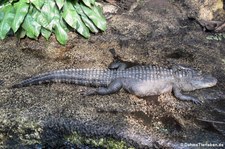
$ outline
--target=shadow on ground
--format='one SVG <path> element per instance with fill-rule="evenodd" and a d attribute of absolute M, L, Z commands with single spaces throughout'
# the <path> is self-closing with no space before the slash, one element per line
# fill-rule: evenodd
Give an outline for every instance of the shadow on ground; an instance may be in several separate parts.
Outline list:
<path fill-rule="evenodd" d="M 137 148 L 150 147 L 163 147 L 182 148 L 181 143 L 224 143 L 225 113 L 225 47 L 224 40 L 220 41 L 207 40 L 205 36 L 213 34 L 203 32 L 198 24 L 189 18 L 190 13 L 194 18 L 201 17 L 202 13 L 197 10 L 198 6 L 187 1 L 181 2 L 160 0 L 126 1 L 120 0 L 117 12 L 107 14 L 109 26 L 106 32 L 92 36 L 88 41 L 73 33 L 70 34 L 71 39 L 66 47 L 59 46 L 53 36 L 49 42 L 41 38 L 37 41 L 26 39 L 19 41 L 12 37 L 0 42 L 0 79 L 5 81 L 0 84 L 0 144 L 2 148 L 27 147 L 32 147 L 36 144 L 53 148 L 63 148 L 67 136 L 77 132 L 87 137 L 104 138 L 113 138 L 127 142 L 129 146 L 133 146 Z M 34 86 L 16 89 L 8 89 L 7 87 L 27 77 L 40 73 L 57 69 L 72 68 L 106 68 L 113 59 L 109 51 L 113 47 L 123 60 L 145 64 L 151 64 L 165 66 L 180 64 L 198 68 L 206 73 L 210 73 L 218 79 L 218 86 L 211 88 L 189 93 L 198 96 L 204 104 L 198 105 L 177 100 L 170 93 L 154 97 L 144 98 L 138 98 L 123 91 L 117 94 L 105 96 L 82 97 L 79 93 L 88 88 L 66 84 L 53 84 Z"/>

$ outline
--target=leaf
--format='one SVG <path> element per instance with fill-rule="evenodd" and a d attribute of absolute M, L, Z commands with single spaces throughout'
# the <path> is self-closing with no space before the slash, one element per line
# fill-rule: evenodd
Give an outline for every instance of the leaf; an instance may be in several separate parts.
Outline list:
<path fill-rule="evenodd" d="M 34 38 L 38 37 L 40 33 L 41 25 L 34 20 L 31 16 L 31 15 L 28 14 L 25 18 L 23 23 L 22 26 L 23 28 L 26 32 L 27 36 L 34 39 Z"/>
<path fill-rule="evenodd" d="M 56 7 L 55 1 L 52 0 L 46 1 L 42 8 L 41 14 L 39 15 L 38 16 L 36 20 L 44 27 L 41 31 L 42 35 L 47 39 L 49 38 L 54 27 L 54 31 L 56 35 L 57 40 L 62 44 L 65 44 L 68 39 L 67 34 L 66 32 L 68 31 L 67 27 L 63 21 L 62 23 L 62 18 L 59 11 L 58 7 Z M 63 40 L 62 36 L 66 36 L 65 37 Z M 64 35 L 61 35 L 62 34 Z"/>
<path fill-rule="evenodd" d="M 37 11 L 33 13 L 32 16 L 39 24 L 45 28 L 47 28 L 48 24 L 49 26 L 50 21 L 48 21 L 46 16 L 40 12 L 38 11 Z"/>
<path fill-rule="evenodd" d="M 100 31 L 98 29 L 93 23 L 87 16 L 81 16 L 82 19 L 85 24 L 89 29 L 90 31 L 94 33 L 98 33 Z"/>
<path fill-rule="evenodd" d="M 24 38 L 26 35 L 26 31 L 22 28 L 18 29 L 18 30 L 16 34 L 17 37 L 20 38 Z"/>
<path fill-rule="evenodd" d="M 36 9 L 35 11 L 35 8 L 32 14 L 32 16 L 36 22 L 37 22 L 42 26 L 41 29 L 41 35 L 45 37 L 46 40 L 48 40 L 51 35 L 52 31 L 45 28 L 46 27 L 47 27 L 49 23 L 48 22 L 47 18 L 42 13 Z"/>
<path fill-rule="evenodd" d="M 96 6 L 92 7 L 92 9 L 100 18 L 104 18 L 105 19 L 102 9 L 100 6 L 94 5 Z"/>
<path fill-rule="evenodd" d="M 63 19 L 62 16 L 59 21 L 60 24 L 65 31 L 67 32 L 71 31 L 68 29 L 68 27 L 66 23 Z"/>
<path fill-rule="evenodd" d="M 59 9 L 59 10 L 63 7 L 64 3 L 65 0 L 55 0 L 56 3 Z"/>
<path fill-rule="evenodd" d="M 91 8 L 92 3 L 91 2 L 90 0 L 82 0 L 86 6 L 87 6 Z"/>
<path fill-rule="evenodd" d="M 36 7 L 33 7 L 31 13 L 29 10 L 29 13 L 32 17 L 33 18 L 36 20 L 41 13 Z"/>
<path fill-rule="evenodd" d="M 214 36 L 210 35 L 211 36 L 207 36 L 206 39 L 209 40 L 213 40 Z"/>
<path fill-rule="evenodd" d="M 55 4 L 56 3 L 52 0 L 46 0 L 41 10 L 41 12 L 42 16 L 38 19 L 42 20 L 40 19 L 44 19 L 41 21 L 45 21 L 46 22 L 42 23 L 42 27 L 43 26 L 51 31 L 52 31 L 53 26 L 54 28 L 55 23 L 54 16 L 55 18 L 55 13 L 54 9 L 56 9 Z"/>
<path fill-rule="evenodd" d="M 57 41 L 59 41 L 60 44 L 65 45 L 68 39 L 67 33 L 66 32 L 62 27 L 60 24 L 57 24 L 55 27 L 55 33 Z"/>
<path fill-rule="evenodd" d="M 95 4 L 95 0 L 89 0 L 92 5 L 94 5 Z"/>
<path fill-rule="evenodd" d="M 66 1 L 64 5 L 63 10 L 62 16 L 63 18 L 66 22 L 68 24 L 73 28 L 75 29 L 76 27 L 77 21 L 78 23 L 77 16 L 79 17 L 75 9 L 70 2 Z"/>
<path fill-rule="evenodd" d="M 81 17 L 81 18 L 85 24 L 91 31 L 91 32 L 96 33 L 98 33 L 98 29 L 93 23 L 86 15 L 81 8 L 79 4 L 78 4 L 74 6 Z"/>
<path fill-rule="evenodd" d="M 68 38 L 67 31 L 75 29 L 79 33 L 86 38 L 90 38 L 90 31 L 96 33 L 100 30 L 106 30 L 106 21 L 103 15 L 100 7 L 95 6 L 95 0 L 5 0 L 0 3 L 0 38 L 3 40 L 9 31 L 13 31 L 20 38 L 27 36 L 36 39 L 40 34 L 48 40 L 52 32 L 56 35 L 56 39 L 58 40 L 60 44 L 66 44 Z M 3 10 L 5 8 L 4 3 L 8 3 L 11 7 Z"/>
<path fill-rule="evenodd" d="M 0 39 L 4 39 L 6 35 L 9 31 L 11 27 L 11 24 L 13 20 L 15 14 L 13 13 L 15 12 L 13 6 L 10 4 L 3 6 L 4 8 L 2 10 L 3 14 L 4 12 L 3 16 L 4 15 L 0 23 Z"/>
<path fill-rule="evenodd" d="M 43 0 L 30 0 L 31 4 L 32 3 L 39 11 L 43 5 L 45 1 Z"/>
<path fill-rule="evenodd" d="M 23 21 L 27 13 L 28 13 L 29 5 L 27 2 L 26 4 L 27 0 L 20 0 L 20 1 L 14 4 L 14 7 L 16 11 L 14 19 L 12 23 L 12 28 L 14 32 L 15 33 L 18 29 Z"/>
<path fill-rule="evenodd" d="M 7 2 L 7 0 L 1 0 L 0 2 L 0 6 Z"/>
<path fill-rule="evenodd" d="M 50 20 L 54 17 L 53 7 L 55 7 L 55 3 L 54 2 L 50 0 L 46 0 L 41 10 L 41 13 L 47 16 L 47 19 Z"/>
<path fill-rule="evenodd" d="M 32 14 L 33 12 L 33 10 L 37 10 L 37 8 L 35 6 L 31 5 L 29 5 L 29 7 L 28 14 Z"/>
<path fill-rule="evenodd" d="M 51 31 L 48 30 L 42 27 L 41 29 L 41 33 L 45 38 L 47 41 L 51 35 Z"/>
<path fill-rule="evenodd" d="M 2 8 L 0 8 L 0 23 L 2 21 L 4 17 L 4 13 Z"/>
<path fill-rule="evenodd" d="M 89 30 L 88 29 L 83 22 L 80 17 L 77 13 L 76 9 L 73 6 L 69 1 L 67 1 L 64 6 L 63 11 L 64 11 L 62 15 L 62 16 L 66 22 L 67 23 L 73 28 L 77 30 L 80 34 L 86 38 L 89 38 L 90 36 Z M 77 3 L 76 3 L 77 5 L 79 4 Z"/>
<path fill-rule="evenodd" d="M 79 16 L 78 21 L 76 25 L 76 28 L 77 32 L 78 32 L 83 36 L 86 38 L 89 38 L 90 36 L 89 30 L 88 29 L 83 22 Z"/>
<path fill-rule="evenodd" d="M 81 7 L 84 12 L 94 23 L 98 28 L 104 31 L 106 30 L 106 20 L 101 12 L 101 11 L 100 7 L 96 6 L 92 7 L 92 9 L 89 8 L 82 4 L 81 3 Z"/>

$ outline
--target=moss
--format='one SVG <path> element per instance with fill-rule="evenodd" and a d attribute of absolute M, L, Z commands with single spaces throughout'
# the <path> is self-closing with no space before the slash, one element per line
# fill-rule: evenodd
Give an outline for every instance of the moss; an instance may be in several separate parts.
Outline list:
<path fill-rule="evenodd" d="M 223 64 L 225 64 L 225 59 L 222 59 Z M 225 70 L 225 67 L 222 69 Z"/>
<path fill-rule="evenodd" d="M 224 34 L 220 33 L 212 35 L 206 37 L 206 39 L 211 40 L 221 41 L 225 39 L 225 32 Z"/>
<path fill-rule="evenodd" d="M 1 126 L 0 131 L 2 131 L 2 134 L 0 134 L 0 139 L 2 144 L 11 146 L 24 145 L 31 145 L 35 144 L 40 143 L 42 130 L 41 126 L 37 124 L 37 123 L 33 121 L 29 121 L 28 119 L 19 117 L 20 118 L 16 117 L 11 121 L 5 118 L 4 120 L 0 118 L 0 122 Z"/>
<path fill-rule="evenodd" d="M 94 147 L 98 147 L 110 149 L 134 149 L 134 147 L 131 147 L 123 141 L 119 140 L 116 140 L 112 138 L 87 138 L 81 135 L 76 132 L 74 132 L 74 133 L 68 136 L 65 136 L 65 138 L 68 142 L 78 145 L 83 145 L 81 144 L 89 145 Z"/>
<path fill-rule="evenodd" d="M 222 59 L 222 60 L 225 65 L 225 59 Z"/>

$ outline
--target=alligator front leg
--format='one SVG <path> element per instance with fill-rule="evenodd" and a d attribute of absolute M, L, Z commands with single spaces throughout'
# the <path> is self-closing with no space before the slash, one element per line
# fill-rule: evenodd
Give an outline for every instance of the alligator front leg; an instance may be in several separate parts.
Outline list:
<path fill-rule="evenodd" d="M 174 96 L 179 99 L 181 100 L 190 101 L 191 101 L 196 104 L 201 104 L 201 103 L 198 98 L 193 96 L 187 95 L 182 94 L 180 89 L 179 89 L 176 87 L 174 87 L 173 90 Z"/>
<path fill-rule="evenodd" d="M 119 91 L 122 87 L 122 83 L 120 79 L 115 79 L 117 80 L 112 81 L 109 85 L 108 87 L 100 87 L 96 89 L 90 90 L 86 92 L 83 94 L 84 96 L 97 95 L 107 95 L 115 93 Z"/>
<path fill-rule="evenodd" d="M 109 69 L 124 70 L 127 68 L 133 67 L 140 64 L 136 63 L 135 63 L 127 61 L 123 61 L 119 55 L 116 54 L 118 53 L 116 53 L 114 48 L 110 49 L 109 50 L 112 55 L 114 60 L 108 67 Z"/>
<path fill-rule="evenodd" d="M 110 69 L 112 69 L 123 70 L 127 68 L 127 64 L 123 61 L 121 60 L 120 56 L 116 54 L 116 52 L 114 48 L 110 49 L 109 50 L 112 55 L 114 60 L 108 67 Z"/>
<path fill-rule="evenodd" d="M 108 67 L 110 69 L 124 70 L 129 66 L 124 62 L 123 62 L 120 60 L 115 60 L 115 61 L 111 63 Z"/>

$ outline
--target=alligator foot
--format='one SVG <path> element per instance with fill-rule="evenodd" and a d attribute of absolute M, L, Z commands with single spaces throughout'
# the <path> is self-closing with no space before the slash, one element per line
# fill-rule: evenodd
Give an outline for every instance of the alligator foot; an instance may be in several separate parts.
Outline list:
<path fill-rule="evenodd" d="M 200 105 L 203 103 L 196 97 L 187 95 L 180 95 L 182 96 L 177 97 L 179 96 L 176 96 L 178 99 L 186 101 L 191 101 L 195 104 Z"/>
<path fill-rule="evenodd" d="M 79 94 L 82 96 L 87 96 L 96 95 L 96 89 L 89 89 L 85 91 L 81 91 Z"/>
<path fill-rule="evenodd" d="M 176 88 L 173 88 L 173 92 L 175 97 L 181 100 L 188 101 L 192 101 L 194 104 L 201 105 L 202 103 L 198 98 L 193 96 L 187 95 L 182 94 L 180 89 Z"/>
<path fill-rule="evenodd" d="M 225 24 L 224 26 L 225 22 L 223 21 L 210 21 L 202 20 L 198 20 L 199 24 L 203 27 L 204 31 L 212 31 L 219 32 L 223 32 L 224 30 Z"/>
<path fill-rule="evenodd" d="M 189 100 L 192 101 L 194 104 L 201 105 L 202 103 L 197 97 L 189 96 L 193 99 Z"/>

